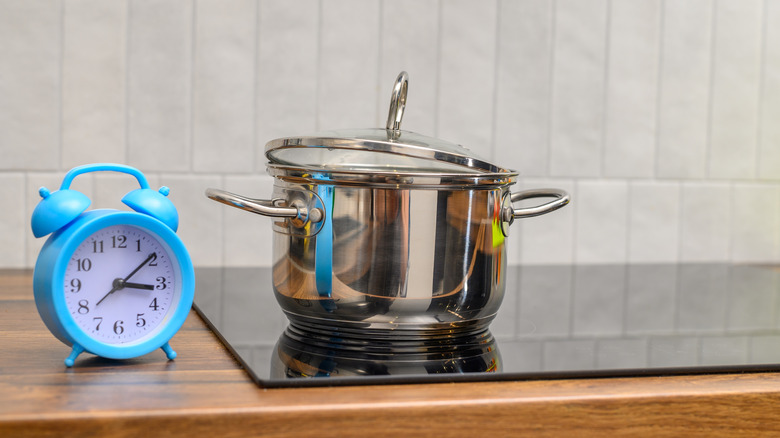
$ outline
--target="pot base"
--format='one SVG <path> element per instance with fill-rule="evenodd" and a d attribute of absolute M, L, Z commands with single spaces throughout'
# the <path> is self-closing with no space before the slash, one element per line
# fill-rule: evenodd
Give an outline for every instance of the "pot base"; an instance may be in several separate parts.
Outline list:
<path fill-rule="evenodd" d="M 381 315 L 358 321 L 338 321 L 295 314 L 286 310 L 284 312 L 293 327 L 297 327 L 309 333 L 327 336 L 335 336 L 374 341 L 383 341 L 442 340 L 453 339 L 476 334 L 487 331 L 490 323 L 494 318 L 495 314 L 483 318 L 453 322 L 444 322 L 436 320 L 433 316 L 400 317 L 395 319 L 389 319 Z"/>

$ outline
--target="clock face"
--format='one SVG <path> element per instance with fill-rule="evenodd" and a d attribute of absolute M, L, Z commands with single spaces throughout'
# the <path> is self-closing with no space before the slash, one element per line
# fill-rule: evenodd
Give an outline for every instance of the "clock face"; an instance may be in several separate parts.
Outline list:
<path fill-rule="evenodd" d="M 140 340 L 155 332 L 173 309 L 180 295 L 181 287 L 176 262 L 158 237 L 138 227 L 127 225 L 114 225 L 100 229 L 89 236 L 77 247 L 68 263 L 64 277 L 63 291 L 67 308 L 77 325 L 87 334 L 98 341 L 109 344 L 125 344 Z"/>

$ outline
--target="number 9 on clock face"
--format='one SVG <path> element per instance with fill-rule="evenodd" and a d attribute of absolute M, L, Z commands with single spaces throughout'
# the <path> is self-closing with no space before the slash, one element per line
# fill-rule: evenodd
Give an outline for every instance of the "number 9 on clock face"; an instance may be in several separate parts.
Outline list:
<path fill-rule="evenodd" d="M 153 334 L 167 316 L 172 304 L 177 302 L 180 292 L 180 283 L 166 245 L 153 234 L 134 226 L 122 224 L 99 229 L 81 242 L 74 252 L 65 270 L 64 281 L 65 302 L 68 311 L 79 328 L 97 340 L 109 344 L 121 344 L 132 343 Z"/>

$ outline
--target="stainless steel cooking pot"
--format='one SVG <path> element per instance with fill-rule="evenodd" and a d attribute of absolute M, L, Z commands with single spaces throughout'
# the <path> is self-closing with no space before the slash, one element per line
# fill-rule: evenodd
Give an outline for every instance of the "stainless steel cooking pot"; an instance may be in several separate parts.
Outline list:
<path fill-rule="evenodd" d="M 253 199 L 211 188 L 205 192 L 209 198 L 251 212 L 274 218 L 273 269 L 273 292 L 292 324 L 313 330 L 331 330 L 347 335 L 366 335 L 376 339 L 407 339 L 475 332 L 486 329 L 499 308 L 505 289 L 506 257 L 505 238 L 514 219 L 548 213 L 569 203 L 568 193 L 558 189 L 541 189 L 510 193 L 509 187 L 516 182 L 517 173 L 479 158 L 461 146 L 399 129 L 408 90 L 408 75 L 402 71 L 395 84 L 386 128 L 320 133 L 316 135 L 276 139 L 266 144 L 267 169 L 275 179 L 272 200 Z M 514 208 L 513 203 L 536 197 L 555 198 L 545 204 L 527 208 Z"/>

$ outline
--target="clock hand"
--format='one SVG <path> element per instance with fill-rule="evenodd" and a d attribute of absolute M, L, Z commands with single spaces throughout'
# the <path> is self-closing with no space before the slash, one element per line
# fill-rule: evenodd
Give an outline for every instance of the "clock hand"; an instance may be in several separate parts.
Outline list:
<path fill-rule="evenodd" d="M 137 289 L 154 290 L 154 285 L 137 283 L 125 282 L 123 287 Z"/>
<path fill-rule="evenodd" d="M 97 302 L 95 306 L 97 306 L 110 295 L 123 287 L 123 283 L 121 279 L 118 278 L 114 280 L 113 284 L 113 288 Z"/>
<path fill-rule="evenodd" d="M 126 281 L 139 271 L 145 265 L 154 258 L 156 257 L 156 253 L 152 253 L 139 265 L 128 275 L 123 279 L 118 278 L 113 281 L 113 286 L 111 290 L 96 303 L 96 307 L 107 298 L 111 294 L 126 287 Z"/>
<path fill-rule="evenodd" d="M 156 258 L 156 253 L 151 253 L 145 260 L 128 275 L 122 280 L 125 282 L 128 280 L 143 267 L 154 258 Z"/>

